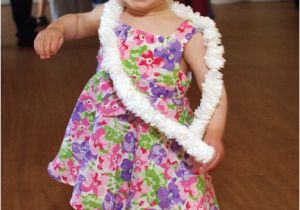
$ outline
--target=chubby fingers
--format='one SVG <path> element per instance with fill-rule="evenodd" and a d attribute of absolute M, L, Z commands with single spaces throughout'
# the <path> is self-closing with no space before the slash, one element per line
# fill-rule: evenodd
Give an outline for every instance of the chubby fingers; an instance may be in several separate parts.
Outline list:
<path fill-rule="evenodd" d="M 202 166 L 203 170 L 207 172 L 208 171 L 215 167 L 215 166 L 218 162 L 220 158 L 220 153 L 216 151 L 215 152 L 213 158 L 208 162 L 204 164 L 202 164 Z"/>
<path fill-rule="evenodd" d="M 39 32 L 39 33 L 35 39 L 34 44 L 35 49 L 37 54 L 38 54 L 42 59 L 44 55 L 43 50 L 44 34 L 43 32 Z"/>
<path fill-rule="evenodd" d="M 56 53 L 58 50 L 58 48 L 59 50 L 62 45 L 64 40 L 63 37 L 60 37 L 57 41 L 55 45 L 56 45 L 56 48 L 54 53 Z"/>
<path fill-rule="evenodd" d="M 45 31 L 41 31 L 36 38 L 34 42 L 34 47 L 36 52 L 40 57 L 42 59 L 46 59 L 50 58 L 51 55 L 55 54 L 62 45 L 63 43 L 63 37 L 61 36 L 57 36 L 57 34 L 46 33 Z"/>
<path fill-rule="evenodd" d="M 43 49 L 43 58 L 44 58 L 48 59 L 50 56 L 50 44 L 51 46 L 52 37 L 50 36 L 44 36 Z"/>

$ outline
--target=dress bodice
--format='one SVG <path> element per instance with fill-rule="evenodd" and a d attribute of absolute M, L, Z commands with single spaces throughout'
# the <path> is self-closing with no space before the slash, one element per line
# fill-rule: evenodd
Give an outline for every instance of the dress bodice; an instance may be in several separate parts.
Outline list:
<path fill-rule="evenodd" d="M 162 113 L 184 124 L 191 122 L 193 113 L 190 107 L 186 94 L 190 87 L 192 78 L 192 74 L 189 70 L 186 74 L 182 69 L 180 64 L 182 59 L 184 48 L 192 36 L 198 31 L 189 20 L 183 20 L 170 36 L 158 35 L 135 28 L 124 23 L 119 23 L 114 31 L 118 38 L 118 45 L 120 54 L 120 58 L 125 72 L 131 78 L 134 85 L 138 90 L 147 96 L 151 104 Z M 102 49 L 100 44 L 99 52 L 97 57 L 98 63 L 97 71 L 102 70 L 101 64 L 102 60 Z M 122 113 L 122 110 L 117 113 Z"/>

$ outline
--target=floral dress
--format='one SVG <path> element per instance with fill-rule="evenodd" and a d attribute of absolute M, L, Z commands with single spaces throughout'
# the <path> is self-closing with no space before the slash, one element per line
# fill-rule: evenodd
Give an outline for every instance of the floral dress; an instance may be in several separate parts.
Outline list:
<path fill-rule="evenodd" d="M 108 72 L 101 67 L 102 57 L 101 43 L 97 57 L 98 65 L 96 73 L 89 79 L 78 99 L 70 119 L 59 151 L 55 158 L 48 165 L 48 173 L 57 181 L 74 186 L 70 204 L 76 210 L 119 210 L 128 209 L 159 210 L 218 210 L 219 208 L 210 174 L 197 171 L 199 164 L 183 150 L 174 139 L 168 139 L 160 132 L 126 109 L 120 98 L 116 94 Z M 120 22 L 115 29 L 122 63 L 124 70 L 138 90 L 146 95 L 152 105 L 162 113 L 182 124 L 188 126 L 192 122 L 193 113 L 186 95 L 191 83 L 192 72 L 185 73 L 181 70 L 180 65 L 184 48 L 189 40 L 197 31 L 190 20 L 184 20 L 171 35 L 167 36 L 156 35 L 130 26 Z"/>

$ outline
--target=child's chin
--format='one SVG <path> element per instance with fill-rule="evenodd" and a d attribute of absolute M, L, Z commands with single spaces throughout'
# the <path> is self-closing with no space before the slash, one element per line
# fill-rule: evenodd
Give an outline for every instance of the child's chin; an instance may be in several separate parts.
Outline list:
<path fill-rule="evenodd" d="M 149 5 L 150 7 L 152 3 L 156 1 L 150 0 L 124 0 L 132 9 L 137 10 L 141 10 L 149 8 Z"/>

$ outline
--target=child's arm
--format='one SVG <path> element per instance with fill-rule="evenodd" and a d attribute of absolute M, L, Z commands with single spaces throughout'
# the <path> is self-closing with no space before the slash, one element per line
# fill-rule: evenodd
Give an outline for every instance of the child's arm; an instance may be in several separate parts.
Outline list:
<path fill-rule="evenodd" d="M 79 39 L 97 35 L 97 30 L 99 26 L 100 22 L 99 17 L 101 16 L 103 9 L 103 5 L 99 5 L 92 10 L 92 11 L 84 13 L 70 14 L 65 15 L 61 17 L 52 23 L 45 29 L 40 32 L 37 36 L 34 42 L 34 47 L 36 52 L 40 57 L 41 59 L 48 58 L 56 53 L 62 45 L 64 40 L 68 40 Z"/>
<path fill-rule="evenodd" d="M 225 151 L 223 145 L 222 139 L 225 128 L 227 113 L 227 96 L 226 91 L 224 85 L 221 99 L 220 103 L 217 107 L 216 111 L 212 117 L 210 124 L 208 126 L 203 140 L 207 143 L 215 147 L 216 151 L 216 155 L 213 160 L 203 165 L 204 170 L 206 171 L 210 170 L 216 166 L 223 158 L 225 154 Z M 191 39 L 186 46 L 184 53 L 184 57 L 186 61 L 191 68 L 196 78 L 196 81 L 200 90 L 202 91 L 201 85 L 204 80 L 204 76 L 208 69 L 206 64 L 204 58 L 206 51 L 206 47 L 204 43 L 203 33 L 196 33 Z"/>

